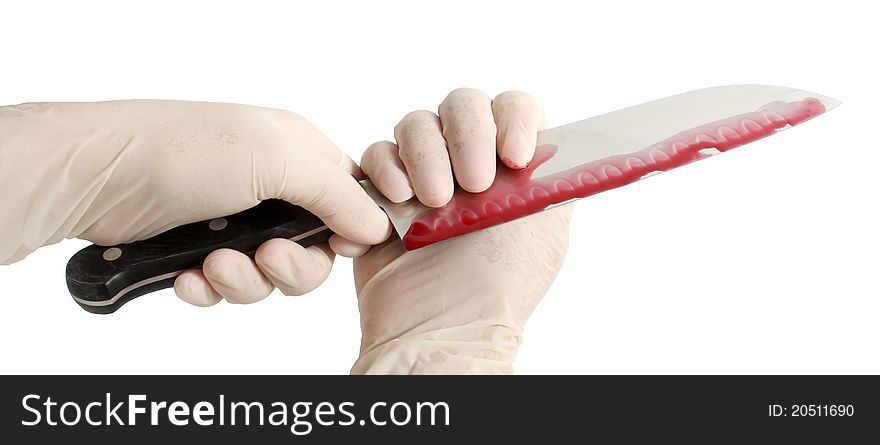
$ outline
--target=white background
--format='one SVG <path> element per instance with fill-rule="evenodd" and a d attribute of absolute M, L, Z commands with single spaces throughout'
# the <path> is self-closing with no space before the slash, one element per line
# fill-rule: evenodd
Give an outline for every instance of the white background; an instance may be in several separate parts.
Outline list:
<path fill-rule="evenodd" d="M 238 102 L 290 109 L 307 117 L 356 159 L 369 143 L 392 137 L 392 126 L 409 110 L 435 108 L 449 90 L 462 86 L 478 87 L 491 95 L 515 88 L 542 98 L 550 127 L 688 90 L 724 84 L 763 83 L 805 88 L 843 100 L 843 106 L 798 128 L 723 155 L 577 203 L 570 253 L 557 281 L 528 324 L 516 368 L 519 373 L 879 373 L 880 251 L 878 123 L 877 14 L 846 2 L 764 1 L 706 2 L 460 2 L 447 0 L 435 2 L 164 2 L 9 2 L 0 7 L 0 103 L 155 98 Z M 68 257 L 88 243 L 76 240 L 41 249 L 24 261 L 0 270 L 0 371 L 10 373 L 346 373 L 356 357 L 360 330 L 349 260 L 339 259 L 329 282 L 313 293 L 298 299 L 277 294 L 251 307 L 222 304 L 205 310 L 179 302 L 170 290 L 140 298 L 109 317 L 84 313 L 67 295 L 63 272 Z"/>

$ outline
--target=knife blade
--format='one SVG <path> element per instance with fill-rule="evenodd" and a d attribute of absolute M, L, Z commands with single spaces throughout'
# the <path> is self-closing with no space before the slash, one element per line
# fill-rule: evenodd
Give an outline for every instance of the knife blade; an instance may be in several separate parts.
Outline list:
<path fill-rule="evenodd" d="M 360 181 L 367 194 L 385 211 L 409 251 L 512 220 L 640 180 L 651 175 L 697 161 L 768 136 L 827 112 L 841 103 L 836 99 L 792 88 L 757 85 L 738 85 L 701 89 L 649 102 L 540 132 L 535 156 L 528 168 L 516 172 L 501 166 L 490 189 L 476 195 L 457 188 L 450 203 L 441 208 L 428 208 L 415 199 L 397 204 L 390 202 L 368 181 Z M 185 270 L 199 267 L 210 252 L 220 248 L 230 248 L 252 254 L 260 244 L 271 238 L 289 238 L 307 247 L 327 240 L 331 233 L 320 219 L 301 208 L 282 201 L 270 200 L 236 215 L 185 225 L 146 240 L 118 246 L 90 246 L 76 253 L 67 264 L 67 285 L 75 301 L 88 312 L 111 313 L 135 297 L 173 285 L 175 277 Z"/>

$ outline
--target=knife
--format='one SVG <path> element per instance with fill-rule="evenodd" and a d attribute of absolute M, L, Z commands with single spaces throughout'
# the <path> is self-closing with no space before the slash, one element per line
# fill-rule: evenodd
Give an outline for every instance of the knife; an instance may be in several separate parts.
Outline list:
<path fill-rule="evenodd" d="M 386 213 L 409 251 L 558 206 L 723 152 L 765 137 L 815 117 L 839 105 L 839 100 L 797 89 L 762 85 L 739 85 L 708 88 L 668 97 L 540 132 L 534 158 L 528 169 L 515 171 L 500 167 L 491 188 L 475 195 L 457 187 L 450 202 L 442 208 L 428 208 L 415 199 L 397 204 L 388 201 L 368 180 L 360 182 L 367 193 Z M 209 253 L 220 248 L 231 248 L 251 255 L 261 243 L 273 238 L 288 238 L 306 247 L 326 241 L 332 234 L 320 219 L 299 207 L 279 200 L 267 200 L 251 209 L 226 217 L 185 225 L 146 240 L 115 246 L 90 246 L 73 255 L 66 268 L 68 289 L 77 304 L 92 313 L 111 313 L 135 297 L 171 286 L 183 270 L 198 268 Z"/>

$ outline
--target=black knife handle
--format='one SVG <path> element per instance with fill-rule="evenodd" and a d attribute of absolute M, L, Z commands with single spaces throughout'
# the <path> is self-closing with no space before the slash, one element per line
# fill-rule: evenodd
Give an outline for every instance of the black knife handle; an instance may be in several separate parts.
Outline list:
<path fill-rule="evenodd" d="M 116 246 L 90 246 L 78 252 L 69 260 L 66 271 L 68 289 L 76 302 L 88 312 L 104 314 L 112 313 L 131 299 L 164 288 L 172 287 L 175 279 L 182 271 L 200 267 L 208 254 L 217 249 L 228 248 L 251 254 L 265 241 L 275 238 L 285 238 L 293 240 L 305 247 L 326 241 L 332 233 L 321 220 L 302 208 L 280 200 L 267 200 L 252 208 L 227 217 L 180 226 L 149 239 Z"/>

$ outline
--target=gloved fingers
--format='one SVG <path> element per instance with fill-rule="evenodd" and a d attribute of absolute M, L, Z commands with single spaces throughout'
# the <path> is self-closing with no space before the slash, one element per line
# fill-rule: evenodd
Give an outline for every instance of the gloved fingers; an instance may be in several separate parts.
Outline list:
<path fill-rule="evenodd" d="M 255 262 L 269 280 L 286 295 L 297 296 L 307 293 L 319 286 L 329 276 L 335 255 L 329 246 L 325 243 L 305 248 L 294 242 L 286 239 L 273 239 L 262 244 L 255 254 Z"/>
<path fill-rule="evenodd" d="M 175 292 L 179 298 L 193 305 L 203 307 L 208 307 L 214 305 L 224 298 L 213 289 L 201 269 L 191 269 L 183 272 L 175 279 L 174 286 Z"/>
<path fill-rule="evenodd" d="M 416 111 L 406 115 L 394 129 L 394 134 L 400 149 L 400 157 L 406 169 L 416 195 L 423 204 L 430 207 L 440 207 L 448 203 L 452 196 L 454 188 L 453 178 L 449 156 L 443 136 L 439 117 L 433 113 L 426 111 Z M 343 233 L 346 238 L 361 241 L 350 237 Z"/>
<path fill-rule="evenodd" d="M 503 163 L 511 169 L 522 169 L 528 166 L 532 159 L 537 143 L 537 133 L 545 127 L 543 109 L 538 100 L 532 96 L 522 92 L 512 91 L 499 94 L 492 103 L 492 108 L 497 130 L 496 148 Z"/>
<path fill-rule="evenodd" d="M 279 197 L 306 209 L 323 220 L 332 231 L 358 243 L 369 244 L 377 244 L 388 238 L 392 228 L 387 216 L 365 192 L 348 171 L 332 163 L 325 158 L 317 155 L 306 153 L 297 161 L 306 163 L 300 174 L 296 175 L 291 174 L 286 177 Z"/>
<path fill-rule="evenodd" d="M 358 257 L 365 254 L 369 250 L 371 246 L 354 242 L 334 233 L 331 237 L 328 243 L 333 252 L 343 257 L 352 258 Z"/>
<path fill-rule="evenodd" d="M 240 252 L 230 249 L 219 249 L 208 255 L 204 261 L 202 270 L 212 288 L 225 299 L 231 303 L 238 304 L 250 304 L 266 298 L 274 288 L 272 284 L 263 274 L 251 258 Z"/>
<path fill-rule="evenodd" d="M 273 110 L 279 113 L 282 129 L 286 138 L 290 140 L 297 140 L 303 147 L 347 171 L 358 180 L 366 179 L 357 164 L 309 121 L 294 113 L 284 110 Z"/>
<path fill-rule="evenodd" d="M 406 201 L 415 195 L 405 167 L 400 157 L 397 144 L 387 141 L 380 141 L 368 146 L 361 159 L 361 168 L 383 195 L 393 202 L 398 203 Z"/>
<path fill-rule="evenodd" d="M 442 126 L 442 132 L 447 144 L 453 172 L 458 183 L 464 190 L 475 193 L 484 191 L 490 187 L 494 180 L 496 163 L 496 126 L 493 115 L 491 98 L 479 90 L 467 88 L 453 90 L 440 105 L 438 111 Z"/>
<path fill-rule="evenodd" d="M 358 181 L 362 180 L 367 179 L 367 175 L 363 171 L 351 157 L 344 153 L 343 152 L 338 165 L 346 171 L 353 177 Z"/>

